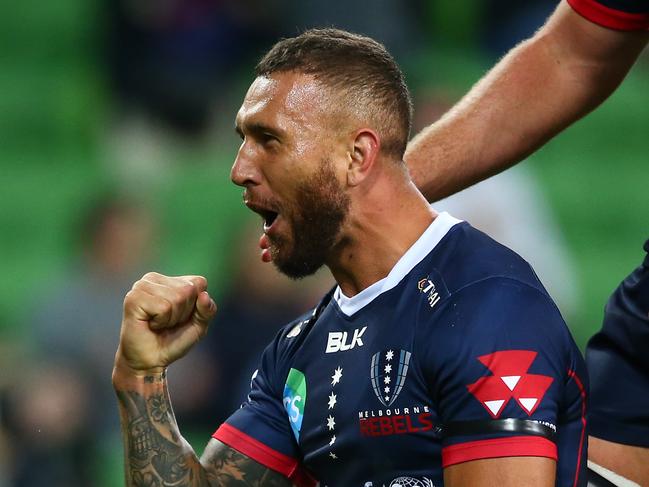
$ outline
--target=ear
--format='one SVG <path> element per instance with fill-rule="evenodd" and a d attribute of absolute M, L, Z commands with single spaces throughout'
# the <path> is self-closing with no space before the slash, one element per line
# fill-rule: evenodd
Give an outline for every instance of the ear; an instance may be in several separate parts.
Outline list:
<path fill-rule="evenodd" d="M 380 139 L 376 132 L 368 128 L 364 128 L 357 131 L 354 138 L 352 150 L 349 154 L 350 160 L 347 172 L 347 182 L 349 186 L 357 186 L 368 177 L 378 158 L 380 150 Z"/>

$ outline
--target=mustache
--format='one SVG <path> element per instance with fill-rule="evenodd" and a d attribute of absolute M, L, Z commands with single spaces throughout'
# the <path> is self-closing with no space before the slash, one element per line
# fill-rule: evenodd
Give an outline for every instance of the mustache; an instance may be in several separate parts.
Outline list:
<path fill-rule="evenodd" d="M 272 211 L 278 213 L 280 212 L 280 205 L 277 199 L 253 194 L 252 190 L 246 189 L 242 195 L 243 204 L 254 211 Z"/>

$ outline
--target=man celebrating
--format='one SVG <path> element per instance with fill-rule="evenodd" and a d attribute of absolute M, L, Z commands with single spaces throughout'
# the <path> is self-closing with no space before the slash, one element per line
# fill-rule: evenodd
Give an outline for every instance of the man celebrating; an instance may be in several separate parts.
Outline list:
<path fill-rule="evenodd" d="M 201 276 L 168 277 L 153 273 L 145 275 L 127 295 L 113 381 L 118 395 L 125 441 L 128 485 L 209 486 L 241 485 L 418 486 L 583 486 L 586 448 L 584 364 L 560 314 L 527 263 L 468 224 L 432 210 L 410 180 L 402 159 L 410 131 L 411 102 L 402 74 L 384 47 L 370 39 L 333 29 L 313 30 L 276 44 L 257 66 L 255 78 L 236 117 L 236 128 L 243 141 L 232 170 L 232 180 L 244 188 L 244 204 L 262 216 L 273 262 L 283 273 L 298 279 L 327 264 L 338 284 L 312 313 L 286 326 L 264 352 L 247 401 L 215 433 L 200 461 L 178 431 L 166 388 L 165 369 L 201 338 L 216 307 L 206 291 L 207 283 Z"/>

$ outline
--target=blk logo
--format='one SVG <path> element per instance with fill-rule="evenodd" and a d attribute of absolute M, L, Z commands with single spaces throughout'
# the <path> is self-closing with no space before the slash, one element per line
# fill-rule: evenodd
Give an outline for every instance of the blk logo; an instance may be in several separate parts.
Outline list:
<path fill-rule="evenodd" d="M 494 419 L 498 418 L 512 397 L 530 417 L 538 407 L 554 378 L 547 376 L 527 373 L 537 355 L 536 351 L 514 350 L 509 351 L 501 351 L 478 357 L 479 361 L 491 371 L 493 375 L 482 377 L 472 384 L 466 385 L 469 391 L 485 408 Z"/>
<path fill-rule="evenodd" d="M 364 328 L 354 330 L 351 340 L 347 342 L 348 338 L 348 334 L 346 331 L 342 332 L 329 332 L 326 349 L 326 353 L 332 353 L 340 351 L 346 351 L 354 348 L 363 346 L 363 342 L 361 338 L 363 334 L 366 330 L 367 326 L 362 327 Z"/>

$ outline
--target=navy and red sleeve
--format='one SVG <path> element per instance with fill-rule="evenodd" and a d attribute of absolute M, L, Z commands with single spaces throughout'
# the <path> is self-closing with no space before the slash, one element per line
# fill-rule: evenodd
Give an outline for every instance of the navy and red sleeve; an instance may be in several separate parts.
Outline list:
<path fill-rule="evenodd" d="M 254 373 L 247 401 L 218 428 L 213 437 L 268 468 L 285 476 L 299 487 L 313 487 L 318 483 L 301 466 L 299 453 L 282 399 L 283 387 L 286 376 L 283 372 L 284 366 L 278 364 L 279 346 L 280 340 L 278 337 L 263 353 L 259 369 Z"/>
<path fill-rule="evenodd" d="M 520 456 L 548 457 L 558 461 L 558 478 L 580 478 L 585 467 L 586 438 L 585 407 L 587 380 L 583 360 L 557 308 L 544 291 L 514 279 L 495 277 L 477 282 L 451 294 L 445 302 L 427 337 L 425 326 L 417 340 L 427 356 L 424 372 L 439 413 L 443 431 L 442 462 L 444 467 L 478 459 Z"/>
<path fill-rule="evenodd" d="M 649 0 L 567 0 L 571 7 L 583 17 L 592 22 L 604 27 L 617 30 L 628 31 L 638 31 L 649 30 Z"/>

